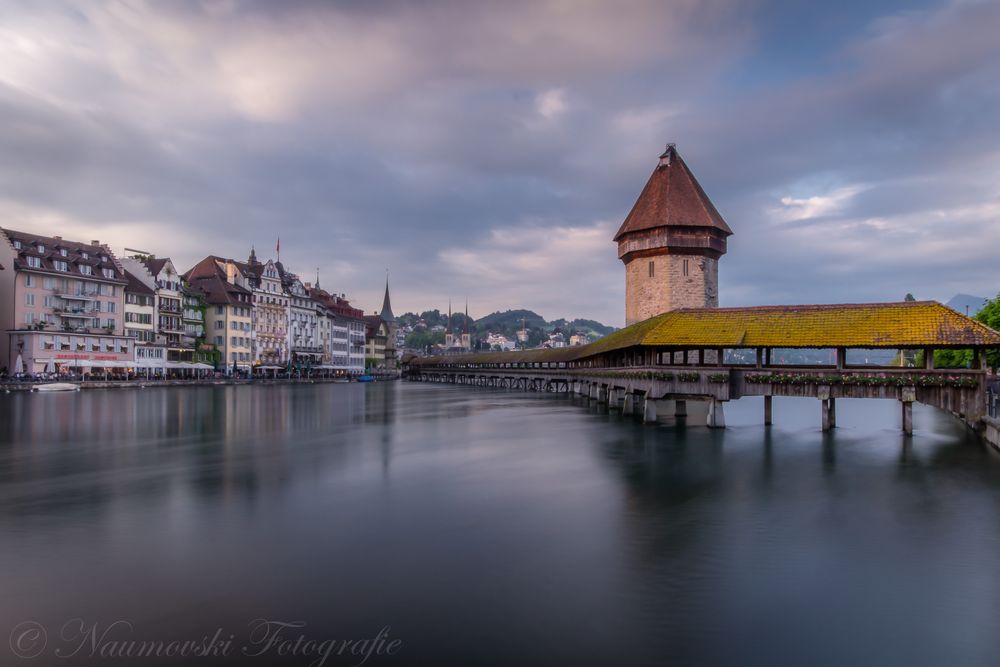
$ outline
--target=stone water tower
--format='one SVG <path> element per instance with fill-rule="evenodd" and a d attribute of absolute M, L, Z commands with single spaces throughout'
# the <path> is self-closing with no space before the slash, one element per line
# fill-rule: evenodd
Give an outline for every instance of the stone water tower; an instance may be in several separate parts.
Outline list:
<path fill-rule="evenodd" d="M 672 144 L 668 144 L 639 197 L 614 238 L 626 270 L 626 326 L 675 309 L 718 307 L 718 261 L 727 250 L 727 238 L 732 232 Z"/>

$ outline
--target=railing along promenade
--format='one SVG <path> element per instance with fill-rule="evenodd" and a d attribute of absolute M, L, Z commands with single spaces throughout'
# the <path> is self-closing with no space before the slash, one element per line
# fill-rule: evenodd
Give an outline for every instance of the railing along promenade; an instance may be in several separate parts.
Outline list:
<path fill-rule="evenodd" d="M 764 396 L 764 423 L 772 423 L 772 396 L 814 397 L 820 401 L 823 430 L 835 427 L 837 398 L 894 399 L 901 403 L 903 431 L 912 433 L 912 403 L 918 401 L 954 413 L 973 425 L 987 412 L 987 374 L 984 350 L 1000 346 L 1000 334 L 933 301 L 912 303 L 685 310 L 674 311 L 626 328 L 591 345 L 574 348 L 407 359 L 403 374 L 405 379 L 535 391 L 562 391 L 584 395 L 625 414 L 641 413 L 645 421 L 655 421 L 658 411 L 672 410 L 677 417 L 687 413 L 687 400 L 708 402 L 708 426 L 725 426 L 723 403 L 746 396 Z M 920 367 L 874 367 L 847 364 L 849 351 L 861 349 L 909 350 L 912 361 L 922 357 Z M 832 350 L 836 364 L 799 366 L 771 363 L 775 349 L 816 348 Z M 933 362 L 935 349 L 960 347 L 974 350 L 971 369 L 937 369 Z M 754 350 L 756 364 L 725 364 L 726 350 Z"/>

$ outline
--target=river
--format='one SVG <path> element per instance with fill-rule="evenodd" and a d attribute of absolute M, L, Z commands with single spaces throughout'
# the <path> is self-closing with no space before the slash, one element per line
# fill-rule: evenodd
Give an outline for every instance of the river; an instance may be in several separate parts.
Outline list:
<path fill-rule="evenodd" d="M 915 435 L 908 442 L 900 432 L 897 403 L 839 400 L 837 430 L 822 434 L 817 400 L 774 399 L 774 427 L 764 428 L 759 399 L 726 404 L 727 429 L 648 425 L 600 411 L 579 398 L 399 382 L 369 385 L 234 386 L 0 395 L 0 664 L 100 664 L 359 664 L 364 655 L 319 655 L 321 640 L 353 641 L 346 653 L 382 632 L 382 653 L 370 652 L 363 664 L 712 665 L 991 665 L 1000 663 L 1000 463 L 958 421 L 929 407 L 915 406 Z M 181 641 L 215 635 L 230 642 L 209 656 L 139 660 L 101 657 L 111 640 Z M 10 632 L 13 656 L 1 643 Z"/>

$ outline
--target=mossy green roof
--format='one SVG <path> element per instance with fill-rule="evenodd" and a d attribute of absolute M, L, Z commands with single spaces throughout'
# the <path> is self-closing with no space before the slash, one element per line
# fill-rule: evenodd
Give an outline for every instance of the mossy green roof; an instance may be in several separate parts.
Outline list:
<path fill-rule="evenodd" d="M 521 363 L 573 361 L 617 350 L 639 347 L 682 348 L 692 349 L 769 347 L 774 348 L 943 348 L 1000 347 L 1000 333 L 937 302 L 915 302 L 778 306 L 675 310 L 626 327 L 588 345 L 555 349 L 484 353 L 420 359 L 418 364 L 457 363 Z"/>

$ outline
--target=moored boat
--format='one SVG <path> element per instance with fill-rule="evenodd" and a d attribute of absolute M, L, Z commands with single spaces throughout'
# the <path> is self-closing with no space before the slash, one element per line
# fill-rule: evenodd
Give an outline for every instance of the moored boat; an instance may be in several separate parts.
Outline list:
<path fill-rule="evenodd" d="M 55 383 L 50 383 L 39 385 L 33 389 L 36 391 L 41 392 L 73 391 L 76 391 L 80 389 L 78 384 L 57 382 Z"/>

